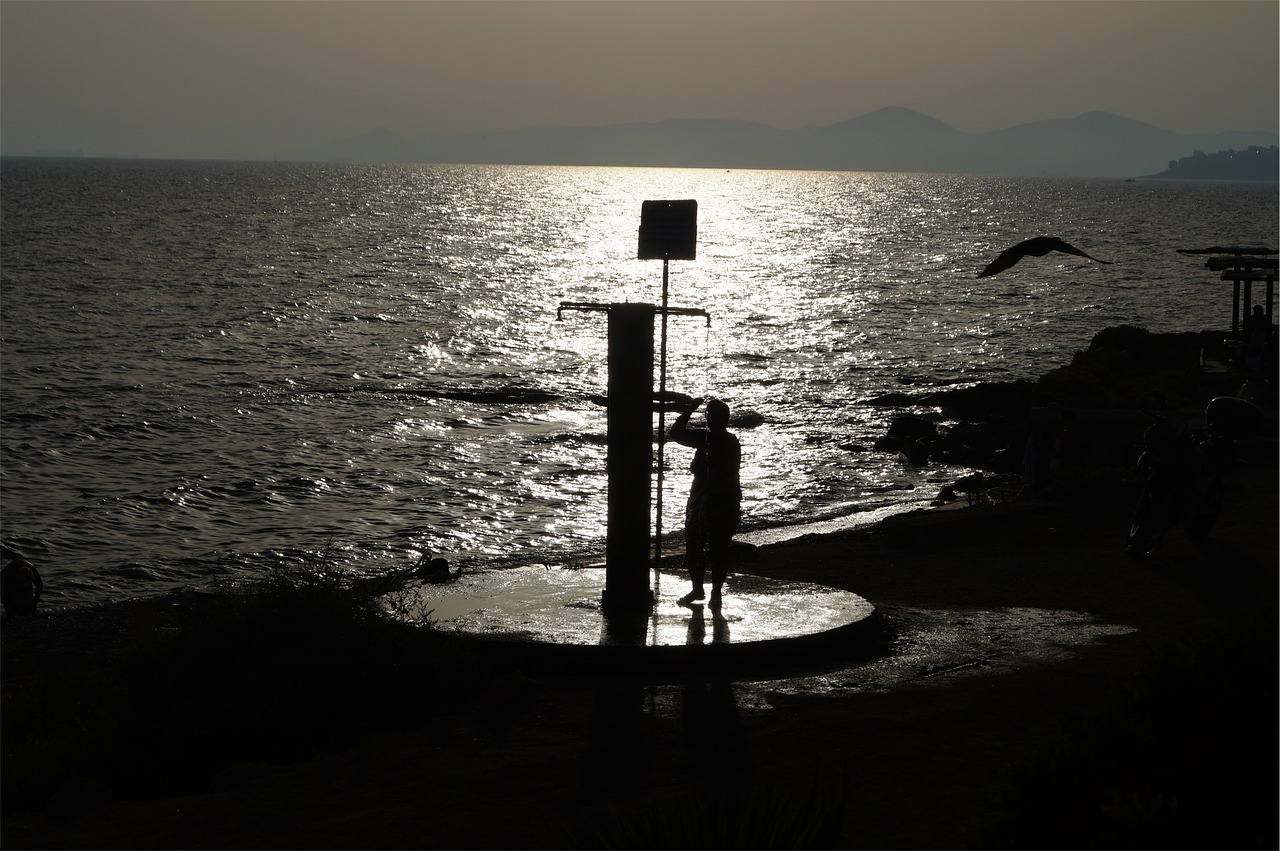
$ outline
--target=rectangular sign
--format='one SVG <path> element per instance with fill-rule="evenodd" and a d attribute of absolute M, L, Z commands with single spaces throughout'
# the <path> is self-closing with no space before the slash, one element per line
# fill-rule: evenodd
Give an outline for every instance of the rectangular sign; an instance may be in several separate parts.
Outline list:
<path fill-rule="evenodd" d="M 647 200 L 642 203 L 641 221 L 640 225 L 638 259 L 667 259 L 696 260 L 697 222 L 697 200 Z"/>

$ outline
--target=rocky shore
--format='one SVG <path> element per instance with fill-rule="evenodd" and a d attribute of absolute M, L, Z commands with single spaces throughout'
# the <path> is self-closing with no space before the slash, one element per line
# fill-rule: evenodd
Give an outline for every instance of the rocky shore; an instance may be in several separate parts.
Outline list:
<path fill-rule="evenodd" d="M 1174 527 L 1145 560 L 1128 557 L 1124 543 L 1138 483 L 1119 471 L 1131 468 L 1142 417 L 1099 413 L 1087 418 L 1108 463 L 1039 493 L 965 494 L 946 507 L 895 516 L 873 527 L 737 548 L 739 571 L 848 589 L 870 600 L 893 627 L 885 655 L 774 678 L 647 683 L 609 670 L 587 675 L 432 657 L 432 644 L 408 645 L 388 633 L 380 659 L 354 634 L 260 637 L 222 632 L 210 597 L 201 595 L 4 620 L 0 643 L 5 771 L 4 842 L 9 848 L 352 848 L 777 847 L 896 848 L 1026 847 L 1276 847 L 1276 741 L 1277 459 L 1275 409 L 1270 407 L 1265 434 L 1248 443 L 1226 481 L 1224 514 L 1202 542 Z M 156 761 L 149 749 L 216 735 L 170 717 L 204 698 L 226 700 L 244 739 L 292 742 L 290 752 L 197 751 L 204 763 Z M 152 640 L 212 626 L 213 641 L 181 646 L 186 671 L 148 671 Z M 90 693 L 107 696 L 103 704 L 74 706 L 81 732 L 54 727 L 29 709 Z M 100 709 L 153 686 L 148 727 L 97 717 Z M 143 794 L 123 783 L 127 760 L 155 761 L 157 778 Z M 92 740 L 98 727 L 114 733 L 151 729 L 157 742 Z M 1209 388 L 1185 384 L 1189 410 Z M 99 692 L 80 692 L 74 678 L 94 678 Z M 319 727 L 325 715 L 339 717 L 344 730 Z M 1111 451 L 1128 466 L 1110 468 Z"/>

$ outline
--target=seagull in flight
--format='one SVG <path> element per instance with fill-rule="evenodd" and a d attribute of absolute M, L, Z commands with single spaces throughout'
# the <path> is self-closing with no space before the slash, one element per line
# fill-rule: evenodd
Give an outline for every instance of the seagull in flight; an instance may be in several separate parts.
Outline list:
<path fill-rule="evenodd" d="M 981 272 L 976 277 L 981 278 L 993 275 L 1008 269 L 1027 256 L 1043 256 L 1053 251 L 1057 251 L 1083 257 L 1101 263 L 1108 264 L 1112 261 L 1100 260 L 1056 237 L 1040 236 L 1022 242 L 1004 251 Z"/>

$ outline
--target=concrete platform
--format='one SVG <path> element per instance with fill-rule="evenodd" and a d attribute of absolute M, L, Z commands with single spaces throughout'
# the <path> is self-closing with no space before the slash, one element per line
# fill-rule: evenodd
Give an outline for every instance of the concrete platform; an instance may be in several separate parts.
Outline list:
<path fill-rule="evenodd" d="M 443 585 L 424 585 L 412 590 L 410 613 L 428 617 L 438 631 L 484 649 L 498 649 L 525 662 L 543 663 L 562 670 L 681 676 L 697 673 L 784 673 L 817 667 L 836 659 L 849 659 L 884 652 L 884 631 L 872 604 L 856 594 L 823 586 L 738 574 L 729 577 L 719 612 L 704 605 L 681 607 L 675 601 L 689 589 L 686 574 L 662 572 L 657 602 L 650 610 L 627 617 L 606 616 L 600 606 L 606 577 L 604 567 L 566 568 L 535 565 L 470 573 Z"/>

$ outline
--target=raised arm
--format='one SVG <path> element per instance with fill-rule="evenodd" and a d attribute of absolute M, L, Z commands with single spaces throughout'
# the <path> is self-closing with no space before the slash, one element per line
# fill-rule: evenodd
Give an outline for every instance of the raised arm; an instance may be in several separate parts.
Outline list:
<path fill-rule="evenodd" d="M 685 409 L 677 418 L 669 430 L 669 436 L 671 440 L 682 445 L 695 448 L 702 446 L 705 440 L 705 433 L 700 429 L 689 429 L 689 421 L 691 416 L 703 402 L 703 398 L 694 398 Z"/>

